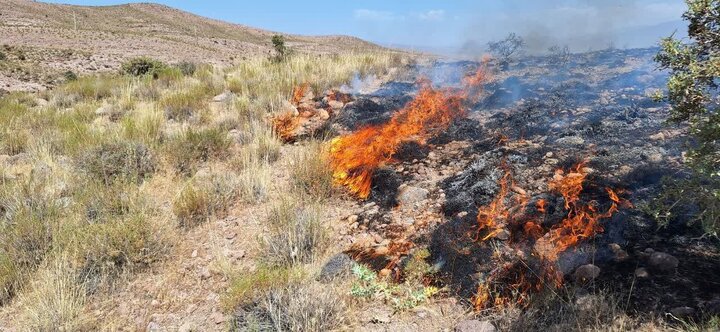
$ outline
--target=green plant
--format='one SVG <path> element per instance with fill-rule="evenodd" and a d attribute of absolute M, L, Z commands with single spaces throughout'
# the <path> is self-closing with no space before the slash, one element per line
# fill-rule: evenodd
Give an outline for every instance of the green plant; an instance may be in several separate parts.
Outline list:
<path fill-rule="evenodd" d="M 190 117 L 207 108 L 208 92 L 203 86 L 198 85 L 186 91 L 176 92 L 165 97 L 159 102 L 160 106 L 164 111 L 168 119 L 179 121 L 183 121 L 189 119 Z"/>
<path fill-rule="evenodd" d="M 274 61 L 279 62 L 284 61 L 290 53 L 289 50 L 285 44 L 285 40 L 284 36 L 280 35 L 273 35 L 271 39 L 272 44 L 274 49 L 275 49 L 276 55 L 273 59 Z"/>
<path fill-rule="evenodd" d="M 350 295 L 361 298 L 366 298 L 377 297 L 385 301 L 390 302 L 396 310 L 405 310 L 413 308 L 423 303 L 440 291 L 438 288 L 432 286 L 414 285 L 405 284 L 401 285 L 392 284 L 378 278 L 377 274 L 365 265 L 355 264 L 352 269 L 352 273 L 356 277 L 356 281 L 351 285 Z"/>
<path fill-rule="evenodd" d="M 74 81 L 78 79 L 78 76 L 72 71 L 67 71 L 63 73 L 63 77 L 67 82 L 72 81 Z"/>
<path fill-rule="evenodd" d="M 179 63 L 175 66 L 181 71 L 184 76 L 190 76 L 194 75 L 197 69 L 197 65 L 195 63 L 191 62 L 184 61 Z"/>
<path fill-rule="evenodd" d="M 155 172 L 156 166 L 156 161 L 154 155 L 150 149 L 141 143 L 122 141 L 113 143 L 104 143 L 96 147 L 91 149 L 81 156 L 79 164 L 89 174 L 93 177 L 102 180 L 107 184 L 112 182 L 119 178 L 136 182 L 140 182 Z"/>
<path fill-rule="evenodd" d="M 178 219 L 179 226 L 186 228 L 195 226 L 204 222 L 210 217 L 212 205 L 210 194 L 204 188 L 197 186 L 192 180 L 183 187 L 183 188 L 173 201 L 173 212 Z"/>
<path fill-rule="evenodd" d="M 192 128 L 173 138 L 167 143 L 166 148 L 168 159 L 173 167 L 180 173 L 188 175 L 195 171 L 198 164 L 216 158 L 223 158 L 227 157 L 231 143 L 226 132 L 216 128 L 202 129 L 198 130 Z"/>
<path fill-rule="evenodd" d="M 159 70 L 166 67 L 163 63 L 157 60 L 146 57 L 140 57 L 131 59 L 125 62 L 121 66 L 121 71 L 127 75 L 136 76 L 153 75 Z"/>
<path fill-rule="evenodd" d="M 708 184 L 717 184 L 720 178 L 720 110 L 715 102 L 720 72 L 716 59 L 720 56 L 720 27 L 717 23 L 720 19 L 720 0 L 687 0 L 688 9 L 682 17 L 689 22 L 688 35 L 690 42 L 686 43 L 672 37 L 661 40 L 661 49 L 655 59 L 662 69 L 670 70 L 670 77 L 667 84 L 667 95 L 658 98 L 669 102 L 672 107 L 670 121 L 678 123 L 687 122 L 695 139 L 694 148 L 689 151 L 688 156 L 695 171 L 696 180 L 684 183 L 687 185 L 699 185 L 694 188 L 687 187 L 687 195 L 697 195 L 697 205 L 700 212 L 700 217 L 716 231 L 720 228 L 717 208 L 720 203 L 720 187 L 705 186 Z M 715 211 L 708 214 L 708 210 Z"/>

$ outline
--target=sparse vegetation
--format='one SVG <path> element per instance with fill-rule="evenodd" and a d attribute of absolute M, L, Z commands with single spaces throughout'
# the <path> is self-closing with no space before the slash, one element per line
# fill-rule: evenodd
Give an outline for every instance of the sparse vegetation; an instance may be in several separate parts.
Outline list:
<path fill-rule="evenodd" d="M 321 142 L 313 141 L 303 149 L 298 149 L 293 156 L 292 163 L 290 167 L 294 183 L 299 190 L 313 197 L 320 199 L 329 197 L 333 190 L 333 183 L 332 172 L 327 159 L 327 150 Z"/>
<path fill-rule="evenodd" d="M 290 54 L 290 50 L 285 44 L 285 40 L 284 36 L 280 35 L 273 35 L 271 39 L 272 44 L 276 54 L 272 59 L 276 62 L 281 62 L 287 59 Z"/>
<path fill-rule="evenodd" d="M 292 175 L 286 167 L 289 163 L 278 140 L 267 122 L 267 115 L 277 111 L 299 81 L 312 81 L 318 91 L 347 82 L 356 73 L 382 73 L 398 60 L 389 55 L 360 55 L 321 58 L 297 54 L 278 64 L 266 59 L 250 59 L 224 71 L 205 65 L 182 64 L 160 68 L 152 62 L 140 62 L 125 74 L 67 77 L 65 83 L 42 94 L 12 93 L 0 99 L 0 153 L 13 156 L 12 161 L 2 160 L 0 182 L 0 304 L 17 303 L 23 325 L 39 330 L 98 328 L 97 318 L 87 311 L 87 302 L 121 284 L 126 277 L 172 255 L 178 238 L 194 226 L 216 218 L 223 218 L 235 204 L 268 202 L 277 198 L 278 187 L 285 185 L 299 196 L 291 209 L 276 208 L 263 244 L 273 253 L 255 273 L 228 271 L 232 287 L 225 301 L 229 312 L 243 303 L 252 302 L 265 313 L 284 314 L 306 313 L 314 318 L 335 317 L 337 305 L 321 300 L 301 306 L 285 302 L 290 283 L 300 288 L 315 287 L 307 282 L 309 264 L 322 254 L 326 237 L 317 206 L 303 206 L 309 193 L 326 197 L 327 179 L 312 179 L 312 172 L 326 171 L 313 157 L 320 154 L 320 143 L 311 143 L 309 153 L 301 145 L 294 153 L 304 166 Z M 218 108 L 209 106 L 211 97 L 229 87 L 234 95 Z M 293 324 L 310 328 L 329 326 L 323 321 L 300 321 Z M 38 96 L 50 102 L 40 105 Z M 331 298 L 328 292 L 317 296 Z"/>

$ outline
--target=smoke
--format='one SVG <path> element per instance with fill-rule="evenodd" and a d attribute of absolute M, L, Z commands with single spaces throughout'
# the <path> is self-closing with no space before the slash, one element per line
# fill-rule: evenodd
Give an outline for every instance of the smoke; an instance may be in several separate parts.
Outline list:
<path fill-rule="evenodd" d="M 520 0 L 510 0 L 505 2 L 498 13 L 477 15 L 465 30 L 466 39 L 461 50 L 464 54 L 481 52 L 488 41 L 500 39 L 509 32 L 515 32 L 525 39 L 527 52 L 533 54 L 545 52 L 552 45 L 567 45 L 574 52 L 604 49 L 611 46 L 620 48 L 633 47 L 646 47 L 655 45 L 660 38 L 671 34 L 682 27 L 681 15 L 686 6 L 681 1 L 653 0 L 575 0 L 555 1 L 553 6 L 533 4 Z"/>

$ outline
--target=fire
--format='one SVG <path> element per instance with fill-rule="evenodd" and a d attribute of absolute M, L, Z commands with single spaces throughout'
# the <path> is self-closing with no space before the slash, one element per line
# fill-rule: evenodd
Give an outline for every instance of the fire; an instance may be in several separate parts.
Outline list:
<path fill-rule="evenodd" d="M 291 98 L 291 103 L 296 106 L 298 106 L 300 102 L 305 96 L 309 90 L 310 87 L 308 83 L 302 83 L 302 84 L 293 88 L 293 90 Z"/>
<path fill-rule="evenodd" d="M 333 175 L 336 184 L 347 187 L 350 192 L 362 199 L 368 198 L 370 192 L 372 179 L 375 170 L 382 165 L 391 161 L 397 150 L 403 142 L 414 140 L 423 142 L 434 134 L 448 127 L 453 119 L 465 114 L 464 105 L 471 94 L 476 94 L 480 84 L 488 80 L 484 70 L 480 68 L 476 74 L 465 80 L 465 88 L 459 91 L 450 89 L 436 89 L 431 86 L 429 81 L 425 80 L 420 81 L 421 88 L 417 96 L 402 109 L 396 112 L 388 122 L 382 125 L 365 127 L 353 133 L 333 139 L 330 146 Z"/>
<path fill-rule="evenodd" d="M 610 217 L 617 211 L 620 205 L 630 205 L 618 196 L 617 192 L 610 188 L 604 188 L 610 202 L 610 207 L 604 212 L 598 211 L 597 201 L 584 202 L 581 200 L 587 175 L 584 161 L 567 170 L 558 169 L 548 184 L 549 189 L 563 197 L 567 215 L 558 223 L 549 227 L 542 227 L 543 222 L 532 218 L 545 218 L 547 202 L 542 199 L 535 201 L 535 208 L 542 216 L 526 217 L 523 212 L 528 200 L 523 194 L 516 197 L 514 206 L 507 207 L 505 202 L 508 194 L 509 171 L 498 182 L 500 189 L 492 202 L 478 209 L 478 231 L 487 230 L 487 235 L 479 239 L 483 241 L 489 240 L 505 229 L 520 231 L 512 239 L 525 239 L 513 243 L 516 255 L 508 262 L 506 257 L 495 257 L 503 267 L 496 269 L 479 285 L 474 301 L 476 309 L 482 309 L 492 305 L 497 306 L 513 302 L 521 304 L 525 301 L 528 291 L 541 289 L 546 286 L 561 287 L 564 276 L 555 267 L 560 254 L 573 247 L 583 240 L 591 238 L 603 231 L 600 221 Z M 533 262 L 528 261 L 526 257 L 535 257 Z M 497 285 L 491 288 L 488 284 Z M 528 255 L 523 250 L 529 250 Z"/>
<path fill-rule="evenodd" d="M 287 112 L 274 117 L 271 119 L 273 128 L 278 136 L 285 142 L 289 142 L 293 140 L 294 136 L 294 132 L 300 123 L 299 119 L 292 112 Z"/>

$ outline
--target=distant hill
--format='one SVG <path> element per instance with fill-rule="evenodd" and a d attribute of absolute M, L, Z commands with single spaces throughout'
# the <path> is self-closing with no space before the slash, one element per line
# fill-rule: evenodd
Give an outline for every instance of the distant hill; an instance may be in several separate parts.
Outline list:
<path fill-rule="evenodd" d="M 231 64 L 243 57 L 273 54 L 270 40 L 273 32 L 207 18 L 162 5 L 147 3 L 129 4 L 113 6 L 83 6 L 51 4 L 27 0 L 0 0 L 0 41 L 3 45 L 0 51 L 7 55 L 6 63 L 0 62 L 0 89 L 35 88 L 50 84 L 53 78 L 45 76 L 69 70 L 80 73 L 108 70 L 118 67 L 125 59 L 138 56 L 149 56 L 169 62 L 186 61 L 207 62 L 217 64 Z M 350 36 L 302 36 L 285 34 L 288 45 L 298 52 L 322 54 L 353 51 L 380 50 L 380 46 Z"/>

